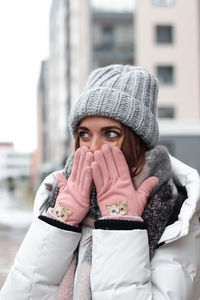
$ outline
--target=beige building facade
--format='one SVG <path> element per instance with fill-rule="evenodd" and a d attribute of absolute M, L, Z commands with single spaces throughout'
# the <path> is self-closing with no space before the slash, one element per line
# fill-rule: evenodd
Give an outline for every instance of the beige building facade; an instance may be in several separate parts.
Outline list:
<path fill-rule="evenodd" d="M 69 3 L 69 32 L 68 30 L 69 38 L 69 56 L 70 78 L 70 105 L 72 106 L 74 102 L 80 94 L 86 82 L 86 80 L 90 71 L 91 44 L 90 31 L 90 7 L 89 0 L 70 0 Z"/>
<path fill-rule="evenodd" d="M 158 100 L 160 117 L 169 117 L 179 119 L 200 119 L 200 53 L 199 42 L 200 34 L 199 17 L 200 11 L 199 0 L 137 0 L 136 10 L 135 25 L 136 64 L 142 65 L 148 69 L 158 77 L 160 82 L 159 101 Z"/>
<path fill-rule="evenodd" d="M 89 0 L 53 0 L 50 15 L 50 53 L 48 61 L 42 63 L 38 86 L 38 160 L 39 164 L 38 169 L 38 175 L 40 180 L 52 171 L 63 167 L 68 156 L 72 148 L 72 141 L 68 126 L 68 118 L 69 112 L 74 102 L 82 90 L 89 72 L 90 64 L 90 34 Z"/>
<path fill-rule="evenodd" d="M 90 23 L 90 9 L 89 0 L 69 0 L 67 7 L 68 11 L 67 16 L 68 21 L 67 25 L 68 45 L 68 58 L 67 62 L 68 78 L 68 112 L 70 112 L 71 108 L 83 89 L 90 71 L 91 44 Z M 72 136 L 68 136 L 68 151 L 72 151 L 70 150 L 73 149 L 73 141 L 71 137 Z M 66 126 L 68 126 L 68 115 L 66 118 Z"/>
<path fill-rule="evenodd" d="M 40 110 L 39 127 L 40 135 L 44 135 L 39 140 L 40 168 L 41 178 L 52 171 L 63 167 L 66 158 L 73 148 L 73 142 L 68 129 L 68 115 L 74 103 L 82 91 L 91 70 L 106 64 L 115 63 L 141 65 L 145 67 L 157 76 L 160 82 L 160 89 L 158 102 L 162 142 L 168 147 L 172 154 L 194 167 L 200 150 L 200 53 L 199 40 L 200 36 L 199 15 L 200 11 L 199 0 L 132 0 L 132 10 L 116 10 L 104 9 L 94 5 L 98 0 L 53 0 L 50 21 L 50 56 L 45 68 L 41 73 L 40 81 L 39 105 L 44 108 Z M 128 2 L 121 0 L 125 8 Z M 192 144 L 193 153 L 188 154 Z M 184 131 L 186 127 L 190 128 L 189 132 Z M 194 121 L 192 128 L 190 119 Z M 182 119 L 187 126 L 183 126 Z M 200 170 L 200 163 L 197 168 Z M 107 4 L 112 2 L 107 0 Z"/>

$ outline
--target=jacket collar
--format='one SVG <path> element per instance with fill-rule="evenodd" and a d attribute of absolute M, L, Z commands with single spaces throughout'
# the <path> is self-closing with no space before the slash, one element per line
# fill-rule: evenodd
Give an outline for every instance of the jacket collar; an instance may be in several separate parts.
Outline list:
<path fill-rule="evenodd" d="M 171 156 L 170 157 L 172 168 L 173 178 L 177 184 L 185 187 L 187 192 L 188 197 L 184 202 L 182 206 L 176 222 L 166 227 L 158 243 L 166 242 L 165 243 L 171 242 L 180 238 L 188 234 L 190 222 L 194 215 L 198 215 L 200 211 L 200 178 L 198 172 L 194 169 L 181 162 L 177 159 Z"/>

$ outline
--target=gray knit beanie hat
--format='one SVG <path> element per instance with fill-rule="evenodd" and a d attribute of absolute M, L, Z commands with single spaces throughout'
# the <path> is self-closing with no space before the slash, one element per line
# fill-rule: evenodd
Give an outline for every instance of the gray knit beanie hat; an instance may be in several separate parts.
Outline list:
<path fill-rule="evenodd" d="M 159 134 L 158 124 L 156 118 L 156 109 L 158 89 L 158 81 L 152 74 L 142 67 L 126 65 L 110 65 L 105 67 L 99 68 L 93 71 L 89 77 L 85 87 L 82 93 L 73 107 L 69 117 L 69 124 L 72 135 L 75 137 L 80 121 L 87 116 L 105 116 L 116 120 L 131 128 L 150 148 L 154 147 L 158 142 Z"/>

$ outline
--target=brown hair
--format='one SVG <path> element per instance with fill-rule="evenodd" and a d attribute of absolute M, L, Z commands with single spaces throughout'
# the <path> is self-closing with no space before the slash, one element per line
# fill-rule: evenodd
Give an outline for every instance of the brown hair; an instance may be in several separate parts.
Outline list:
<path fill-rule="evenodd" d="M 134 133 L 130 128 L 122 124 L 122 131 L 124 135 L 124 138 L 121 149 L 126 159 L 129 168 L 130 174 L 132 178 L 140 173 L 145 163 L 145 152 L 150 149 L 149 148 L 141 139 L 141 138 Z M 78 133 L 75 138 L 75 152 L 80 146 Z"/>
<path fill-rule="evenodd" d="M 121 149 L 126 159 L 127 163 L 128 164 L 131 177 L 138 175 L 141 171 L 145 163 L 145 152 L 150 149 L 149 148 L 143 141 L 140 137 L 135 134 L 130 128 L 122 124 L 122 128 L 124 136 L 124 138 Z"/>

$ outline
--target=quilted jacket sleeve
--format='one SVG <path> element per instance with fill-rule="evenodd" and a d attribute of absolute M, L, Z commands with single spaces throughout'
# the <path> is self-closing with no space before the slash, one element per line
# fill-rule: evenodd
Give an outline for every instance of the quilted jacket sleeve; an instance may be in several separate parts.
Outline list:
<path fill-rule="evenodd" d="M 198 218 L 193 219 L 190 233 L 185 237 L 165 245 L 156 250 L 152 261 L 149 260 L 148 245 L 148 239 L 146 230 L 104 230 L 98 229 L 93 231 L 93 252 L 91 276 L 91 280 L 93 300 L 122 300 L 126 299 L 131 300 L 137 299 L 144 300 L 198 300 L 200 296 L 200 259 L 199 255 L 200 251 L 200 232 Z"/>
<path fill-rule="evenodd" d="M 187 300 L 199 300 L 200 298 L 200 250 L 200 225 L 197 216 L 194 216 L 191 221 L 189 234 L 163 246 L 156 250 L 155 256 L 153 258 L 151 262 L 151 270 L 152 292 L 154 296 L 153 299 L 158 299 L 162 300 L 166 299 Z"/>
<path fill-rule="evenodd" d="M 136 299 L 150 299 L 151 291 L 151 275 L 148 248 L 148 239 L 146 230 L 142 230 L 138 229 L 134 230 L 102 230 L 98 229 L 93 231 L 93 251 L 91 275 L 92 299 L 97 300 L 104 299 L 108 300 L 129 299 L 129 300 Z"/>
<path fill-rule="evenodd" d="M 13 266 L 10 271 L 6 281 L 1 291 L 0 296 L 0 300 L 26 300 L 30 299 L 34 300 L 43 299 L 54 300 L 59 285 L 72 259 L 74 251 L 78 244 L 80 237 L 80 233 L 72 231 L 63 230 L 49 224 L 39 219 L 35 219 L 32 224 L 16 256 Z"/>

